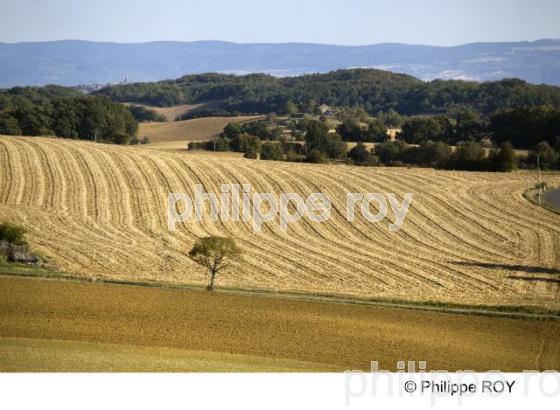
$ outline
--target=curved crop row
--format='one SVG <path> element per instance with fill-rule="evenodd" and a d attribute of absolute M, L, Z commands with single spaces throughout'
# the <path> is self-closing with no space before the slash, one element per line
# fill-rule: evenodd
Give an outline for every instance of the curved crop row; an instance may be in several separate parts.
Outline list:
<path fill-rule="evenodd" d="M 8 220 L 24 225 L 35 248 L 63 270 L 82 276 L 128 279 L 205 283 L 207 274 L 186 256 L 198 236 L 227 235 L 236 239 L 244 254 L 242 262 L 219 278 L 218 285 L 386 298 L 478 304 L 529 305 L 560 308 L 560 216 L 526 202 L 521 193 L 535 181 L 531 173 L 491 174 L 396 168 L 367 168 L 267 162 L 198 154 L 181 155 L 142 149 L 45 138 L 1 137 L 0 142 L 0 220 Z M 283 231 L 277 220 L 264 225 L 261 233 L 254 233 L 250 223 L 203 220 L 182 223 L 174 233 L 167 230 L 167 193 L 184 192 L 194 196 L 194 184 L 201 184 L 207 192 L 219 193 L 221 184 L 251 184 L 253 192 L 295 192 L 305 197 L 315 192 L 323 192 L 331 198 L 333 207 L 330 220 L 317 224 L 304 218 Z M 351 223 L 346 220 L 346 192 L 394 192 L 401 200 L 406 192 L 413 193 L 414 199 L 400 232 L 389 232 L 388 221 L 372 223 L 360 218 Z M 560 183 L 560 176 L 551 176 L 549 183 Z"/>

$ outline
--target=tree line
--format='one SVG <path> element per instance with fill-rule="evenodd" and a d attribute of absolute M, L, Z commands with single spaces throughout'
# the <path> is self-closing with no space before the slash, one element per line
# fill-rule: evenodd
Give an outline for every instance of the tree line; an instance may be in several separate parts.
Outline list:
<path fill-rule="evenodd" d="M 99 141 L 120 144 L 126 144 L 136 135 L 138 127 L 137 121 L 126 107 L 103 96 L 86 96 L 79 92 L 65 87 L 47 86 L 49 87 L 18 87 L 8 90 L 0 90 L 0 134 L 11 135 L 46 136 L 51 135 L 66 138 Z"/>
<path fill-rule="evenodd" d="M 441 141 L 453 145 L 463 142 L 473 141 L 477 142 L 486 141 L 497 146 L 509 140 L 516 149 L 531 149 L 541 142 L 546 142 L 552 146 L 557 145 L 557 140 L 560 136 L 560 109 L 549 106 L 534 106 L 524 108 L 502 109 L 486 118 L 481 117 L 472 111 L 464 111 L 457 113 L 454 118 L 441 115 L 429 117 L 412 117 L 404 120 L 399 138 L 410 144 L 419 144 L 429 141 Z"/>
<path fill-rule="evenodd" d="M 498 149 L 486 148 L 480 141 L 470 140 L 462 140 L 454 148 L 447 141 L 427 139 L 415 139 L 413 145 L 404 140 L 388 141 L 386 135 L 382 143 L 380 139 L 374 148 L 368 149 L 363 141 L 359 141 L 352 149 L 348 149 L 347 141 L 337 132 L 333 132 L 324 121 L 312 120 L 307 122 L 302 143 L 288 140 L 282 135 L 277 139 L 272 132 L 258 135 L 251 133 L 251 129 L 266 129 L 265 123 L 229 124 L 219 138 L 206 142 L 190 142 L 189 149 L 204 149 L 214 151 L 234 151 L 244 153 L 245 158 L 255 159 L 317 163 L 340 162 L 361 166 L 415 166 L 454 170 L 508 172 L 518 168 L 536 168 L 538 156 L 541 169 L 560 169 L 560 137 L 552 145 L 545 141 L 540 141 L 530 152 L 529 156 L 525 158 L 517 155 L 511 141 L 498 142 Z M 360 131 L 368 135 L 372 123 L 366 127 L 360 127 Z M 347 130 L 347 124 L 342 123 L 337 129 Z"/>

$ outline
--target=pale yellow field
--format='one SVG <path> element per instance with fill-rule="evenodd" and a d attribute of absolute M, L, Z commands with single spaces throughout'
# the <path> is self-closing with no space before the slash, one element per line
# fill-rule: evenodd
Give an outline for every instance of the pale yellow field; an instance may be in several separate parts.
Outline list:
<path fill-rule="evenodd" d="M 189 141 L 207 141 L 219 135 L 227 124 L 233 122 L 244 122 L 259 118 L 252 116 L 240 116 L 238 117 L 211 117 L 172 122 L 154 123 L 140 123 L 138 134 L 140 138 L 147 136 L 154 147 L 159 143 L 170 142 L 184 142 L 185 146 Z"/>
<path fill-rule="evenodd" d="M 61 269 L 80 276 L 206 283 L 206 273 L 186 256 L 197 237 L 209 235 L 231 235 L 244 251 L 243 264 L 218 278 L 218 286 L 273 289 L 384 298 L 494 305 L 529 305 L 560 309 L 560 216 L 527 202 L 521 195 L 535 180 L 535 175 L 526 173 L 501 174 L 440 171 L 426 169 L 374 168 L 270 162 L 192 154 L 188 156 L 142 149 L 46 138 L 0 137 L 0 219 L 25 225 L 34 248 L 50 258 Z M 296 192 L 306 196 L 314 192 L 324 192 L 334 201 L 331 220 L 319 224 L 303 219 L 284 232 L 276 221 L 266 224 L 261 233 L 254 233 L 248 224 L 237 222 L 187 222 L 172 234 L 167 229 L 167 193 L 186 192 L 192 195 L 196 183 L 202 183 L 207 191 L 217 191 L 223 183 L 250 183 L 256 192 Z M 395 192 L 400 200 L 406 191 L 414 194 L 414 199 L 401 231 L 389 233 L 387 220 L 376 224 L 360 219 L 353 223 L 345 221 L 347 191 L 354 192 Z M 546 176 L 547 182 L 559 185 L 560 175 Z"/>

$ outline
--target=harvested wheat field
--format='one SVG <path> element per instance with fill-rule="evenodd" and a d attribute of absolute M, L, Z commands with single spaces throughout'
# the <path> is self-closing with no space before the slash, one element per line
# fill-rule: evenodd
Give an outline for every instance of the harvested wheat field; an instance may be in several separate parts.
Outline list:
<path fill-rule="evenodd" d="M 350 295 L 360 297 L 491 305 L 521 305 L 560 309 L 560 216 L 526 201 L 522 195 L 535 178 L 527 173 L 500 174 L 441 171 L 427 169 L 373 168 L 269 162 L 203 155 L 180 155 L 143 149 L 46 138 L 0 137 L 0 219 L 24 225 L 34 248 L 49 258 L 61 270 L 84 277 L 166 281 L 206 284 L 206 272 L 185 255 L 197 238 L 209 235 L 230 235 L 244 252 L 242 263 L 219 277 L 218 286 Z M 175 233 L 167 230 L 167 196 L 169 192 L 185 192 L 194 197 L 194 184 L 202 184 L 205 190 L 217 192 L 224 183 L 249 183 L 255 192 L 296 192 L 306 197 L 313 192 L 323 192 L 334 201 L 330 221 L 315 223 L 305 218 L 282 231 L 277 220 L 264 225 L 261 233 L 254 233 L 249 223 L 233 222 L 190 221 L 179 225 Z M 347 192 L 394 192 L 401 201 L 406 192 L 414 193 L 414 199 L 400 232 L 389 232 L 387 221 L 372 223 L 359 218 L 351 224 L 345 220 L 346 196 Z M 560 175 L 549 175 L 545 179 L 552 184 L 560 183 Z"/>
<path fill-rule="evenodd" d="M 260 118 L 253 116 L 240 116 L 236 117 L 215 117 L 199 118 L 190 120 L 158 123 L 140 123 L 138 133 L 139 137 L 149 137 L 151 142 L 150 146 L 152 147 L 159 143 L 174 142 L 180 141 L 186 144 L 190 141 L 204 141 L 209 140 L 219 135 L 223 130 L 226 125 L 232 122 L 245 122 Z"/>
<path fill-rule="evenodd" d="M 426 360 L 429 370 L 469 370 L 486 371 L 492 369 L 511 371 L 560 369 L 560 322 L 463 315 L 322 302 L 311 302 L 277 298 L 143 287 L 18 278 L 0 278 L 0 371 L 330 371 L 357 369 L 369 370 L 371 361 L 379 361 L 381 369 L 396 371 L 397 360 Z"/>

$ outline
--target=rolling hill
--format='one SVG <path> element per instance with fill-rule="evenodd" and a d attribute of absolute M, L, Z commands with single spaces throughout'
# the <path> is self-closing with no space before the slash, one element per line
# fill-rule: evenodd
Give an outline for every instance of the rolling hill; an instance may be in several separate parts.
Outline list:
<path fill-rule="evenodd" d="M 374 69 L 352 69 L 302 76 L 278 78 L 266 74 L 232 75 L 209 73 L 183 76 L 176 79 L 147 83 L 138 83 L 109 86 L 93 93 L 108 97 L 113 101 L 138 103 L 166 107 L 184 104 L 203 104 L 212 100 L 212 108 L 238 115 L 242 113 L 251 114 L 257 113 L 284 112 L 287 102 L 295 103 L 303 112 L 314 112 L 318 104 L 326 104 L 333 107 L 351 106 L 361 106 L 371 114 L 393 110 L 405 115 L 448 113 L 458 109 L 470 109 L 486 116 L 502 109 L 540 105 L 560 106 L 560 87 L 530 84 L 518 79 L 507 79 L 486 83 L 447 80 L 424 82 L 412 76 Z"/>
<path fill-rule="evenodd" d="M 206 273 L 187 257 L 187 253 L 197 238 L 209 235 L 230 235 L 244 251 L 243 265 L 219 277 L 218 286 L 349 295 L 363 297 L 489 305 L 523 305 L 560 309 L 560 216 L 527 202 L 521 195 L 536 179 L 529 173 L 500 174 L 439 171 L 428 169 L 372 168 L 267 162 L 205 155 L 182 155 L 135 148 L 47 138 L 0 137 L 0 219 L 18 223 L 27 228 L 32 246 L 64 271 L 87 278 L 111 278 L 205 284 L 207 279 Z M 204 184 L 206 191 L 218 192 L 223 183 L 250 183 L 256 192 L 296 192 L 304 196 L 321 191 L 334 200 L 331 220 L 321 223 L 312 223 L 305 219 L 291 225 L 287 232 L 282 231 L 276 221 L 264 225 L 262 233 L 255 233 L 248 223 L 202 221 L 182 223 L 173 234 L 167 230 L 167 196 L 169 192 L 186 192 L 192 195 L 196 183 Z M 414 193 L 414 200 L 402 229 L 394 234 L 389 231 L 387 221 L 375 224 L 358 219 L 351 224 L 344 218 L 347 192 L 394 192 L 401 199 L 406 192 Z M 549 183 L 560 183 L 560 175 L 546 176 Z"/>

